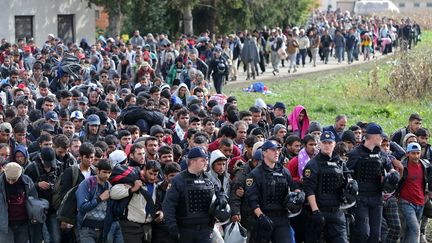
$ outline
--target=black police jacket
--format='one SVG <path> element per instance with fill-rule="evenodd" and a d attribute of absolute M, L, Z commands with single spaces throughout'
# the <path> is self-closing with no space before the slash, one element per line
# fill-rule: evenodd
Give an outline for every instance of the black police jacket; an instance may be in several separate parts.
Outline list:
<path fill-rule="evenodd" d="M 295 190 L 295 185 L 289 172 L 282 164 L 276 163 L 274 168 L 272 169 L 266 165 L 264 161 L 262 163 L 250 172 L 246 181 L 246 195 L 248 203 L 252 210 L 259 208 L 265 213 L 275 211 L 282 213 L 286 211 L 283 202 L 288 193 L 288 189 Z"/>
<path fill-rule="evenodd" d="M 202 195 L 203 197 L 199 198 L 199 201 L 192 202 L 190 197 L 194 197 L 197 195 L 191 195 L 190 190 L 194 185 L 187 185 L 191 180 L 198 185 L 206 185 L 213 184 L 214 192 L 217 196 L 227 196 L 221 192 L 213 178 L 208 173 L 204 172 L 199 175 L 192 174 L 186 169 L 174 177 L 166 192 L 162 207 L 166 224 L 169 230 L 177 229 L 180 227 L 190 225 L 210 225 L 214 223 L 214 217 L 209 214 L 210 202 L 205 198 L 209 195 Z M 207 194 L 206 192 L 201 194 Z"/>
<path fill-rule="evenodd" d="M 325 155 L 320 152 L 308 162 L 303 171 L 303 187 L 306 197 L 313 195 L 315 195 L 317 204 L 319 208 L 326 207 L 339 207 L 341 202 L 340 200 L 343 192 L 343 187 L 347 184 L 345 179 L 348 175 L 346 166 L 341 161 L 339 156 L 333 156 L 331 159 L 329 156 Z"/>
<path fill-rule="evenodd" d="M 379 147 L 375 147 L 372 151 L 366 147 L 362 144 L 357 146 L 348 154 L 347 168 L 354 171 L 353 178 L 356 179 L 359 184 L 359 196 L 369 196 L 381 194 L 381 186 L 379 177 L 384 175 L 384 169 L 388 172 L 392 169 L 392 164 L 388 157 L 384 155 L 381 151 Z M 380 172 L 376 174 L 377 181 L 375 183 L 369 182 L 367 186 L 363 186 L 361 178 L 357 178 L 357 175 L 360 171 L 359 167 L 359 163 L 364 160 L 373 159 L 379 160 L 380 166 Z"/>

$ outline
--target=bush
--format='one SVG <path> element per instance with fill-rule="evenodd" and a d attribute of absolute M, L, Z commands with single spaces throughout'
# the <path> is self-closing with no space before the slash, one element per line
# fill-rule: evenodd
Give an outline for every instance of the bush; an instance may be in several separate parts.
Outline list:
<path fill-rule="evenodd" d="M 432 97 L 432 53 L 429 49 L 423 48 L 401 53 L 396 60 L 389 77 L 390 81 L 384 88 L 390 97 L 390 98 L 404 101 L 409 100 L 417 100 Z"/>

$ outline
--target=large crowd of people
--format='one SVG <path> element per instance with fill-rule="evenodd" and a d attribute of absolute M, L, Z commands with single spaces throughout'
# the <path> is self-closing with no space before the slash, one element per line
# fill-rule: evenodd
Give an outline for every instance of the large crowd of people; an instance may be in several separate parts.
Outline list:
<path fill-rule="evenodd" d="M 369 61 L 377 51 L 386 54 L 394 48 L 409 48 L 420 40 L 420 27 L 408 18 L 400 21 L 385 18 L 352 16 L 347 12 L 315 12 L 308 25 L 301 27 L 273 28 L 250 32 L 245 31 L 215 38 L 206 32 L 197 37 L 183 35 L 173 42 L 164 34 L 142 36 L 137 29 L 126 43 L 119 36 L 97 39 L 93 45 L 85 38 L 79 43 L 65 43 L 51 33 L 41 47 L 32 39 L 19 39 L 14 45 L 2 38 L 0 50 L 0 222 L 0 242 L 32 243 L 47 242 L 186 242 L 232 242 L 228 239 L 233 233 L 239 242 L 396 242 L 426 242 L 425 229 L 432 205 L 428 198 L 432 183 L 428 165 L 432 155 L 428 129 L 422 127 L 422 117 L 415 112 L 409 117 L 408 125 L 387 136 L 379 125 L 371 121 L 354 123 L 348 120 L 349 115 L 337 115 L 334 124 L 323 126 L 317 121 L 311 121 L 306 108 L 300 105 L 291 108 L 282 102 L 267 104 L 260 98 L 246 110 L 239 110 L 237 97 L 223 95 L 223 84 L 237 80 L 241 63 L 248 79 L 254 79 L 270 66 L 273 75 L 278 75 L 280 66 L 288 65 L 288 72 L 295 72 L 304 65 L 326 65 L 330 58 L 351 63 L 361 58 Z"/>

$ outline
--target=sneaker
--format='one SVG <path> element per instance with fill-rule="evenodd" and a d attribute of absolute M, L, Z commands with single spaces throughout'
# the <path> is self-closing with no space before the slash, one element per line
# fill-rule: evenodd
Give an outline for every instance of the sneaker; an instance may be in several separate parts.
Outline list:
<path fill-rule="evenodd" d="M 272 71 L 273 75 L 276 76 L 276 71 Z"/>
<path fill-rule="evenodd" d="M 427 243 L 427 239 L 425 234 L 421 234 L 420 237 L 420 243 Z"/>
<path fill-rule="evenodd" d="M 289 68 L 288 73 L 291 73 L 291 69 L 290 70 Z"/>

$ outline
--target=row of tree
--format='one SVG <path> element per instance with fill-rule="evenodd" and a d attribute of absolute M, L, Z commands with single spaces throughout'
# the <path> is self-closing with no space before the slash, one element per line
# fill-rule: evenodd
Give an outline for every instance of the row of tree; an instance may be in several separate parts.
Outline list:
<path fill-rule="evenodd" d="M 214 33 L 228 33 L 234 30 L 242 30 L 246 29 L 250 30 L 262 28 L 265 26 L 281 26 L 292 25 L 303 23 L 311 11 L 317 7 L 317 0 L 311 0 L 202 0 L 88 0 L 90 5 L 92 3 L 104 7 L 109 16 L 109 26 L 105 33 L 109 36 L 113 36 L 121 33 L 130 33 L 137 29 L 145 33 L 149 32 L 156 33 L 164 32 L 172 35 L 176 35 L 180 33 L 191 34 L 196 34 L 208 30 Z"/>

